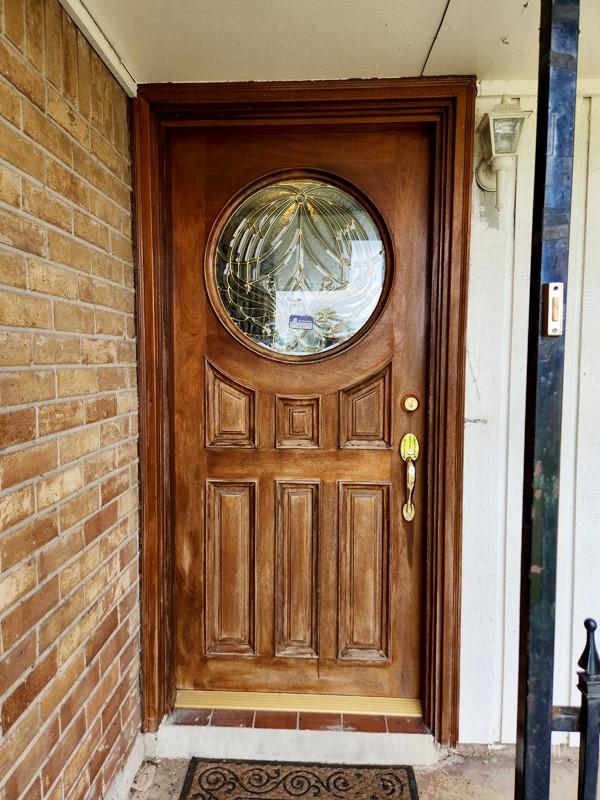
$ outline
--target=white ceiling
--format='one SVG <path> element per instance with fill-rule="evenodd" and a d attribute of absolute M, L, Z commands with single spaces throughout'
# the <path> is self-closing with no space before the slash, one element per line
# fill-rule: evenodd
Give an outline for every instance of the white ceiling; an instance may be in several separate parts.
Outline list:
<path fill-rule="evenodd" d="M 450 74 L 474 74 L 483 80 L 535 79 L 537 72 L 539 0 L 85 0 L 85 6 L 137 83 L 157 82 L 334 79 L 357 77 L 391 77 Z M 600 78 L 600 48 L 596 39 L 600 29 L 600 1 L 582 0 L 579 76 L 583 78 Z"/>

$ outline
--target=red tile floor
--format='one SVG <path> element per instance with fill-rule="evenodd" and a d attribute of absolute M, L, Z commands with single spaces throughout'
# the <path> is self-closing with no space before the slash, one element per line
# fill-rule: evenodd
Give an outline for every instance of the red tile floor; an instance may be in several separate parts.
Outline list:
<path fill-rule="evenodd" d="M 270 729 L 347 731 L 382 733 L 429 733 L 421 718 L 371 715 L 304 712 L 202 709 L 180 708 L 174 710 L 168 719 L 169 724 L 184 725 Z"/>

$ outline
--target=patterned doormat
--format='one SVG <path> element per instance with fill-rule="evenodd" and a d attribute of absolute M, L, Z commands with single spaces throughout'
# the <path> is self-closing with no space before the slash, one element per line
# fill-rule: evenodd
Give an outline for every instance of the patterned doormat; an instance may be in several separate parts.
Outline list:
<path fill-rule="evenodd" d="M 193 758 L 190 763 L 179 800 L 288 800 L 292 798 L 318 798 L 325 800 L 418 800 L 417 787 L 412 767 L 406 766 L 386 767 L 284 763 L 248 761 L 228 761 Z"/>

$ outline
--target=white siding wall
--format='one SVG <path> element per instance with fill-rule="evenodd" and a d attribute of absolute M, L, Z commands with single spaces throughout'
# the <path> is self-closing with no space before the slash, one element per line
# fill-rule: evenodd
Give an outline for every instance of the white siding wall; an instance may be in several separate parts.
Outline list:
<path fill-rule="evenodd" d="M 523 435 L 529 271 L 535 132 L 535 112 L 526 124 L 521 143 L 514 187 L 502 213 L 494 209 L 495 195 L 481 192 L 473 180 L 473 200 L 468 310 L 466 387 L 460 737 L 461 742 L 511 742 L 515 740 Z M 575 668 L 584 642 L 582 619 L 600 615 L 600 85 L 581 85 L 577 108 L 573 204 L 567 316 L 556 634 L 555 701 L 562 704 L 578 703 Z M 476 123 L 505 93 L 520 97 L 523 108 L 536 109 L 535 86 L 523 83 L 480 85 Z M 480 159 L 479 142 L 476 138 L 474 168 Z"/>

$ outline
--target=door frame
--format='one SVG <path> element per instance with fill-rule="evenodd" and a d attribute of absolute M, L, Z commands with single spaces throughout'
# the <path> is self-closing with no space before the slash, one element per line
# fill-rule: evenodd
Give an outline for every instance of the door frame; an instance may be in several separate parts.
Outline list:
<path fill-rule="evenodd" d="M 141 535 L 141 599 L 143 730 L 154 732 L 175 704 L 175 686 L 173 632 L 173 530 L 170 509 L 172 491 L 170 435 L 170 288 L 164 184 L 166 173 L 165 138 L 169 128 L 211 123 L 230 124 L 240 120 L 315 122 L 342 117 L 350 122 L 404 122 L 431 125 L 435 143 L 429 370 L 428 499 L 426 534 L 426 604 L 424 642 L 425 665 L 423 706 L 424 720 L 439 743 L 450 745 L 457 743 L 459 703 L 462 498 L 465 347 L 468 252 L 476 85 L 473 77 L 208 84 L 149 84 L 140 86 L 133 107 L 132 137 L 137 255 L 137 331 L 139 346 Z"/>

